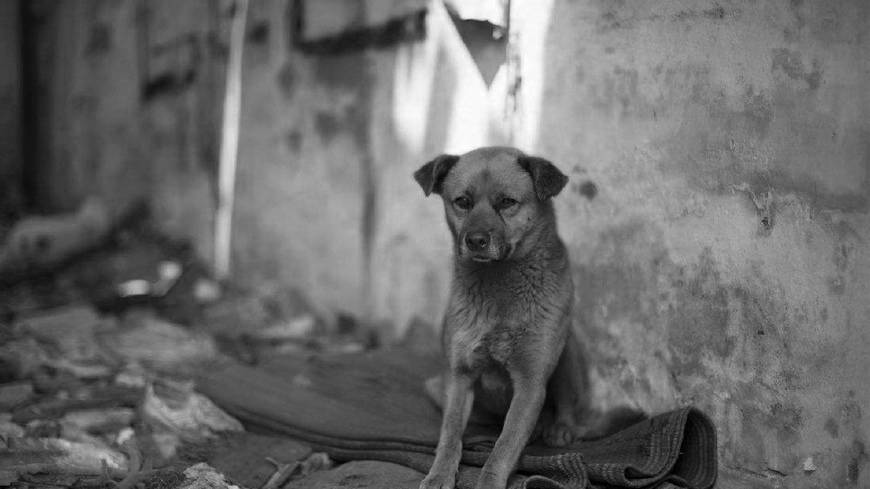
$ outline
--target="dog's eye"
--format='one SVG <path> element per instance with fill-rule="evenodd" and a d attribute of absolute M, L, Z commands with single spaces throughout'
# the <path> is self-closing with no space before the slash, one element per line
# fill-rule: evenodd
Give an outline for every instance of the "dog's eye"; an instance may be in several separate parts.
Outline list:
<path fill-rule="evenodd" d="M 454 205 L 458 208 L 462 210 L 469 210 L 472 206 L 472 202 L 468 197 L 464 196 L 460 196 L 454 200 Z"/>
<path fill-rule="evenodd" d="M 499 209 L 508 209 L 518 204 L 518 201 L 514 199 L 508 197 L 504 197 L 500 199 L 498 206 Z"/>

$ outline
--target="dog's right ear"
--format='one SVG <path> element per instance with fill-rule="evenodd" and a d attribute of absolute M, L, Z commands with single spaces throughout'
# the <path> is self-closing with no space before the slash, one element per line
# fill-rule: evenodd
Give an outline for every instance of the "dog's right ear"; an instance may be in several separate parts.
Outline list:
<path fill-rule="evenodd" d="M 445 177 L 449 171 L 459 159 L 459 156 L 446 154 L 443 154 L 425 164 L 414 173 L 414 178 L 423 189 L 426 197 L 433 193 L 440 194 L 442 190 L 442 184 Z"/>

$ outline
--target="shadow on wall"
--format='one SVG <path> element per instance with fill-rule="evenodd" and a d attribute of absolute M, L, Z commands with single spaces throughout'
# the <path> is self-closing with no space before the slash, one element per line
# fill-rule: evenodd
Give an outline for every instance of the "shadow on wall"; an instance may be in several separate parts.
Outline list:
<path fill-rule="evenodd" d="M 373 96 L 373 144 L 371 148 L 379 181 L 377 229 L 374 248 L 372 285 L 375 316 L 393 320 L 400 335 L 412 317 L 418 315 L 436 324 L 443 311 L 449 284 L 449 264 L 450 244 L 439 198 L 426 199 L 411 177 L 413 171 L 431 158 L 446 152 L 461 153 L 479 146 L 506 142 L 507 127 L 503 103 L 508 80 L 503 65 L 495 72 L 489 64 L 486 80 L 473 56 L 474 52 L 493 50 L 486 43 L 485 36 L 463 35 L 457 27 L 458 20 L 439 2 L 431 2 L 427 17 L 427 38 L 423 42 L 399 45 L 394 51 L 370 53 L 379 74 Z M 484 56 L 489 63 L 493 56 Z"/>
<path fill-rule="evenodd" d="M 870 394 L 863 374 L 870 366 L 870 339 L 862 326 L 870 320 L 865 298 L 870 291 L 868 196 L 870 192 L 870 126 L 863 115 L 870 107 L 865 88 L 870 81 L 862 53 L 870 47 L 870 38 L 858 33 L 870 28 L 870 12 L 865 2 L 733 2 L 690 5 L 674 1 L 655 3 L 555 0 L 546 35 L 537 150 L 571 172 L 570 192 L 559 197 L 560 227 L 572 253 L 581 327 L 593 365 L 597 365 L 596 395 L 602 403 L 633 402 L 655 411 L 686 403 L 698 404 L 716 419 L 726 483 L 730 469 L 762 487 L 784 483 L 793 488 L 862 485 L 870 481 L 866 445 L 870 425 L 860 406 L 870 405 Z M 578 183 L 588 175 L 600 190 L 591 200 Z M 843 35 L 831 35 L 823 26 L 835 25 Z"/>

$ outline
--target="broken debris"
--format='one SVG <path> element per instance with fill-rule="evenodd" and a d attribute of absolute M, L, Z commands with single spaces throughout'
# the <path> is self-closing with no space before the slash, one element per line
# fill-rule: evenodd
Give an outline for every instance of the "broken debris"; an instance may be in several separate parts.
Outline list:
<path fill-rule="evenodd" d="M 277 489 L 334 466 L 326 454 L 312 453 L 309 446 L 284 438 L 258 437 L 242 431 L 242 426 L 184 381 L 238 347 L 250 348 L 252 362 L 280 353 L 297 352 L 304 357 L 313 352 L 363 350 L 378 344 L 377 328 L 347 315 L 315 310 L 301 291 L 270 283 L 249 290 L 214 281 L 186 244 L 157 235 L 145 221 L 128 220 L 95 237 L 88 246 L 56 263 L 51 259 L 32 258 L 33 268 L 0 278 L 0 487 L 11 486 L 136 489 L 214 486 Z M 241 440 L 232 449 L 207 459 L 213 470 L 196 465 L 185 473 L 184 467 L 204 460 L 177 455 L 196 443 L 218 444 L 227 439 Z M 9 235 L 14 248 L 30 231 L 52 230 L 23 224 L 20 231 Z M 54 217 L 78 222 L 79 214 Z"/>
<path fill-rule="evenodd" d="M 184 471 L 185 480 L 179 489 L 243 489 L 238 486 L 228 483 L 222 474 L 218 473 L 214 468 L 205 463 L 200 463 L 190 467 Z"/>
<path fill-rule="evenodd" d="M 102 336 L 101 342 L 109 352 L 126 362 L 135 362 L 160 372 L 177 372 L 192 368 L 216 358 L 217 348 L 212 338 L 156 317 L 151 312 L 138 312 L 130 314 L 125 318 L 123 328 Z"/>
<path fill-rule="evenodd" d="M 183 383 L 164 380 L 152 383 L 147 388 L 141 410 L 144 423 L 150 428 L 160 454 L 167 459 L 173 457 L 182 442 L 202 442 L 223 432 L 244 431 L 241 423 L 221 410 L 207 398 L 193 391 L 193 384 L 189 382 Z"/>
<path fill-rule="evenodd" d="M 71 441 L 58 438 L 14 438 L 7 441 L 7 449 L 0 453 L 0 467 L 8 471 L 13 471 L 19 474 L 44 473 L 86 475 L 100 475 L 107 472 L 111 475 L 122 475 L 126 472 L 128 465 L 126 457 L 119 451 L 111 449 L 105 446 Z"/>
<path fill-rule="evenodd" d="M 24 381 L 0 385 L 0 411 L 6 411 L 14 409 L 30 400 L 34 394 L 33 386 L 30 382 Z"/>
<path fill-rule="evenodd" d="M 32 216 L 17 222 L 11 230 L 7 239 L 0 251 L 0 272 L 15 272 L 28 268 L 38 267 L 42 268 L 58 264 L 73 256 L 96 246 L 105 238 L 110 229 L 110 220 L 108 211 L 105 206 L 99 199 L 91 198 L 86 201 L 76 213 L 47 216 Z"/>

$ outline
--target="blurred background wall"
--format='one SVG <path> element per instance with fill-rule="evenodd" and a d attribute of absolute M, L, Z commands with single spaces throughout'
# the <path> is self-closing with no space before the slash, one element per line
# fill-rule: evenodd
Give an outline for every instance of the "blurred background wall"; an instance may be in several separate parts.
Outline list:
<path fill-rule="evenodd" d="M 572 179 L 557 201 L 561 232 L 570 247 L 577 285 L 578 319 L 596 370 L 598 398 L 610 402 L 628 401 L 654 411 L 694 402 L 715 417 L 725 475 L 745 487 L 869 487 L 870 387 L 870 119 L 870 4 L 862 0 L 692 1 L 514 0 L 511 5 L 507 62 L 496 72 L 482 68 L 490 46 L 455 23 L 440 2 L 328 2 L 302 18 L 309 29 L 340 15 L 362 25 L 379 7 L 406 13 L 426 8 L 426 39 L 334 54 L 307 52 L 294 43 L 298 4 L 284 0 L 259 0 L 251 3 L 244 52 L 242 116 L 232 255 L 233 279 L 252 284 L 270 280 L 297 285 L 325 310 L 342 310 L 388 324 L 386 334 L 398 336 L 414 315 L 437 324 L 448 286 L 450 246 L 439 200 L 425 199 L 410 174 L 438 152 L 462 152 L 483 144 L 512 144 L 555 161 Z M 22 180 L 27 197 L 42 211 L 73 209 L 88 195 L 98 195 L 117 209 L 142 196 L 149 200 L 164 231 L 191 239 L 202 257 L 211 257 L 219 129 L 231 3 L 222 0 L 0 2 L 2 66 L 13 66 L 24 51 L 27 84 L 17 96 L 15 70 L 1 70 L 0 91 L 4 107 L 24 106 L 25 148 L 16 147 L 7 110 L 0 114 L 0 172 Z M 27 34 L 15 41 L 9 18 L 24 17 Z"/>
<path fill-rule="evenodd" d="M 20 187 L 23 150 L 21 127 L 22 101 L 22 83 L 20 10 L 18 2 L 2 2 L 0 6 L 0 64 L 3 68 L 0 72 L 0 107 L 4 107 L 0 112 L 0 211 L 20 206 Z"/>

